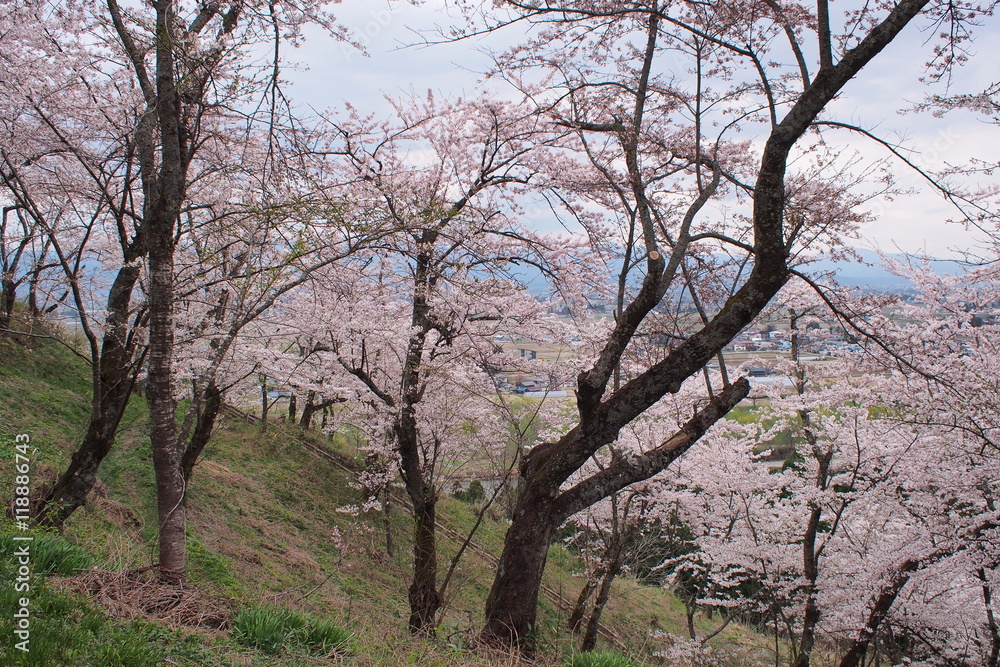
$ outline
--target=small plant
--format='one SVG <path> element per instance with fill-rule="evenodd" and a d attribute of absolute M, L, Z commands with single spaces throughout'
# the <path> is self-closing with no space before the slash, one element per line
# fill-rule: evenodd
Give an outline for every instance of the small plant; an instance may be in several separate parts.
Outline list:
<path fill-rule="evenodd" d="M 30 533 L 31 542 L 15 541 L 15 536 L 21 537 L 24 535 L 7 532 L 0 535 L 0 554 L 13 554 L 17 546 L 30 545 L 30 559 L 32 571 L 36 575 L 52 574 L 70 576 L 93 565 L 93 560 L 86 550 L 57 534 L 39 531 Z"/>
<path fill-rule="evenodd" d="M 311 652 L 327 655 L 334 651 L 343 651 L 351 637 L 351 633 L 329 620 L 307 616 L 305 625 L 300 628 L 297 633 L 300 642 Z"/>
<path fill-rule="evenodd" d="M 102 612 L 89 606 L 86 599 L 51 587 L 42 576 L 31 588 L 31 603 L 39 613 L 31 617 L 30 649 L 27 653 L 17 648 L 9 624 L 6 629 L 7 641 L 0 641 L 0 665 L 64 666 L 137 667 L 155 667 L 165 664 L 169 649 L 176 656 L 176 651 L 165 646 L 164 638 L 169 633 L 152 624 L 137 622 L 125 624 L 108 619 Z M 0 586 L 0 609 L 15 609 L 17 596 L 23 595 L 7 586 Z M 183 640 L 178 636 L 169 643 L 178 644 Z M 207 664 L 202 661 L 178 664 Z"/>
<path fill-rule="evenodd" d="M 163 652 L 158 645 L 148 643 L 146 638 L 137 630 L 119 632 L 116 641 L 102 642 L 97 649 L 97 653 L 94 657 L 95 663 L 105 667 L 152 667 L 163 664 Z"/>
<path fill-rule="evenodd" d="M 233 620 L 233 636 L 237 641 L 246 646 L 270 653 L 278 652 L 284 648 L 301 647 L 312 653 L 326 655 L 336 650 L 343 650 L 352 634 L 330 621 L 276 606 L 252 605 L 242 609 Z"/>
<path fill-rule="evenodd" d="M 588 651 L 579 653 L 566 657 L 563 661 L 564 667 L 639 667 L 635 662 L 620 653 L 610 650 L 603 650 L 599 651 Z"/>
<path fill-rule="evenodd" d="M 292 633 L 306 624 L 302 615 L 284 608 L 268 606 L 251 605 L 240 610 L 233 621 L 233 636 L 240 644 L 267 652 L 276 652 L 290 642 Z"/>
<path fill-rule="evenodd" d="M 477 504 L 484 500 L 486 496 L 485 486 L 478 480 L 474 480 L 469 484 L 468 488 L 463 490 L 460 483 L 456 482 L 456 487 L 453 493 L 453 497 L 463 502 L 471 504 Z"/>

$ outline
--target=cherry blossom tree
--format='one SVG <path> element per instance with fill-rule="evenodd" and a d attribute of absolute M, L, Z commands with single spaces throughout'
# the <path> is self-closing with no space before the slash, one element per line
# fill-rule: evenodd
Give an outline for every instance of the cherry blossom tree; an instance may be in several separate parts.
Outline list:
<path fill-rule="evenodd" d="M 498 330 L 509 330 L 516 316 L 530 316 L 534 300 L 518 292 L 503 295 L 501 285 L 494 285 L 493 316 L 476 322 L 484 313 L 484 284 L 461 296 L 451 291 L 463 283 L 439 283 L 433 289 L 433 313 L 448 317 L 447 341 L 443 334 L 427 332 L 416 361 L 407 361 L 414 331 L 411 322 L 413 277 L 395 269 L 383 274 L 385 256 L 368 264 L 351 280 L 342 265 L 328 275 L 314 274 L 309 291 L 296 294 L 285 312 L 299 312 L 287 334 L 297 336 L 297 352 L 289 351 L 283 363 L 288 370 L 272 367 L 266 373 L 286 385 L 285 378 L 309 378 L 307 364 L 327 383 L 305 384 L 318 396 L 338 395 L 344 402 L 337 407 L 336 429 L 350 427 L 364 434 L 367 468 L 363 483 L 371 501 L 384 504 L 389 496 L 384 492 L 399 472 L 414 510 L 414 567 L 410 589 L 410 629 L 415 632 L 432 632 L 446 594 L 448 579 L 440 585 L 435 517 L 436 501 L 449 490 L 448 478 L 466 469 L 490 468 L 491 459 L 502 459 L 510 447 L 507 425 L 496 402 L 496 385 L 482 365 L 484 355 L 493 363 L 499 362 L 491 340 Z M 410 394 L 409 422 L 400 418 L 405 380 L 416 383 Z M 519 298 L 529 301 L 529 310 L 517 305 Z M 416 367 L 407 372 L 408 362 Z"/>
<path fill-rule="evenodd" d="M 925 532 L 925 544 L 919 552 L 899 550 L 885 561 L 894 564 L 870 596 L 866 626 L 856 634 L 841 665 L 859 665 L 881 627 L 886 636 L 901 635 L 912 656 L 933 665 L 964 660 L 996 665 L 1000 652 L 992 599 L 993 581 L 998 560 L 995 548 L 997 459 L 996 380 L 996 268 L 989 265 L 952 278 L 940 278 L 927 269 L 908 271 L 918 288 L 918 298 L 900 308 L 899 316 L 891 321 L 870 318 L 888 344 L 872 348 L 876 369 L 893 372 L 894 385 L 883 400 L 893 408 L 885 418 L 915 431 L 921 445 L 927 442 L 928 450 L 907 457 L 912 469 L 906 482 L 898 486 L 895 494 L 911 520 Z M 938 604 L 935 596 L 966 603 L 960 607 Z"/>
<path fill-rule="evenodd" d="M 382 447 L 381 460 L 396 460 L 414 512 L 414 567 L 410 593 L 410 629 L 415 632 L 432 632 L 442 600 L 438 577 L 435 519 L 442 467 L 469 429 L 476 433 L 486 427 L 473 425 L 497 412 L 489 397 L 497 388 L 482 372 L 496 355 L 493 336 L 521 331 L 544 311 L 542 305 L 527 293 L 515 274 L 520 264 L 555 272 L 573 243 L 540 237 L 517 222 L 514 196 L 538 176 L 533 152 L 547 141 L 534 116 L 513 105 L 489 101 L 439 102 L 432 97 L 397 106 L 401 126 L 380 125 L 356 116 L 341 124 L 345 140 L 334 148 L 349 158 L 356 171 L 351 199 L 371 203 L 372 214 L 384 217 L 394 229 L 348 280 L 342 266 L 336 274 L 314 282 L 304 309 L 326 302 L 325 313 L 336 307 L 336 315 L 324 317 L 310 344 L 315 350 L 332 353 L 367 404 L 369 447 Z M 489 437 L 478 436 L 471 441 L 486 449 L 507 447 L 494 425 Z M 463 393 L 481 396 L 478 409 L 457 398 Z"/>
<path fill-rule="evenodd" d="M 51 250 L 88 345 L 93 387 L 90 419 L 83 440 L 65 472 L 43 494 L 36 509 L 39 522 L 60 524 L 84 501 L 94 483 L 98 466 L 110 448 L 142 362 L 144 308 L 132 296 L 141 279 L 146 240 L 137 221 L 141 216 L 142 199 L 138 184 L 138 139 L 144 126 L 140 122 L 141 95 L 114 60 L 117 52 L 94 26 L 94 17 L 82 6 L 51 8 L 44 3 L 27 3 L 5 6 L 4 60 L 10 65 L 4 78 L 3 181 L 7 194 L 24 216 L 29 216 Z M 36 76 L 37 63 L 47 63 L 46 77 Z"/>
<path fill-rule="evenodd" d="M 642 539 L 653 521 L 649 514 L 653 504 L 649 499 L 647 490 L 638 486 L 615 494 L 609 498 L 589 508 L 576 520 L 578 528 L 572 540 L 586 561 L 592 562 L 587 572 L 585 582 L 567 622 L 569 628 L 578 634 L 583 626 L 580 651 L 591 651 L 595 649 L 602 614 L 611 594 L 611 587 L 616 578 L 640 557 Z M 590 597 L 595 598 L 590 606 Z"/>
<path fill-rule="evenodd" d="M 760 411 L 759 434 L 731 427 L 715 431 L 682 462 L 663 501 L 677 504 L 696 537 L 698 550 L 682 558 L 708 575 L 702 601 L 737 617 L 766 619 L 775 635 L 786 638 L 790 664 L 808 665 L 819 640 L 841 653 L 840 665 L 858 665 L 868 654 L 948 665 L 950 660 L 994 664 L 997 653 L 991 595 L 997 553 L 988 541 L 996 529 L 994 422 L 977 416 L 979 403 L 995 403 L 995 385 L 982 374 L 995 352 L 988 333 L 971 326 L 974 310 L 989 318 L 990 287 L 972 275 L 944 282 L 925 273 L 920 276 L 921 296 L 914 304 L 897 303 L 892 309 L 851 307 L 853 324 L 879 336 L 868 340 L 868 352 L 832 362 L 787 364 L 777 371 L 794 379 L 790 392 L 773 392 L 768 407 Z M 796 290 L 781 307 L 789 314 L 794 346 L 795 324 L 821 313 L 817 298 Z M 781 433 L 793 436 L 794 450 L 780 468 L 760 459 L 760 446 Z"/>
<path fill-rule="evenodd" d="M 180 222 L 199 155 L 206 145 L 223 140 L 229 128 L 264 126 L 268 138 L 266 156 L 272 170 L 280 154 L 275 116 L 282 111 L 278 99 L 279 48 L 283 41 L 298 40 L 305 23 L 315 23 L 338 37 L 344 33 L 323 10 L 323 2 L 276 4 L 214 3 L 191 6 L 170 0 L 161 0 L 143 17 L 125 13 L 114 1 L 108 3 L 109 18 L 145 101 L 144 117 L 157 132 L 155 144 L 140 146 L 144 195 L 143 219 L 149 263 L 147 386 L 159 518 L 160 570 L 164 577 L 183 580 L 186 556 L 184 529 L 185 445 L 179 438 L 175 419 L 176 399 L 173 390 L 175 259 Z M 254 44 L 272 44 L 274 61 L 256 72 L 247 62 Z M 262 119 L 253 112 L 248 117 L 237 114 L 241 107 L 254 104 L 267 110 Z M 252 85 L 237 85 L 246 80 Z"/>
<path fill-rule="evenodd" d="M 37 218 L 17 205 L 3 207 L 0 225 L 0 246 L 2 252 L 0 262 L 0 335 L 10 335 L 15 305 L 19 288 L 27 282 L 29 289 L 28 301 L 31 315 L 37 317 L 42 314 L 43 310 L 50 312 L 58 307 L 58 301 L 51 305 L 46 302 L 43 308 L 39 306 L 38 297 L 43 275 L 47 269 L 55 268 L 49 257 L 51 245 L 42 233 Z M 4 174 L 0 174 L 0 179 L 4 178 Z"/>
<path fill-rule="evenodd" d="M 627 300 L 596 362 L 577 379 L 578 425 L 559 439 L 536 446 L 521 466 L 521 493 L 487 605 L 482 638 L 489 643 L 511 644 L 532 635 L 538 589 L 552 532 L 569 516 L 625 487 L 657 473 L 686 451 L 708 428 L 748 394 L 745 379 L 726 384 L 673 435 L 640 457 L 623 460 L 566 487 L 567 480 L 599 449 L 614 440 L 622 428 L 668 393 L 674 393 L 761 312 L 790 276 L 789 262 L 805 245 L 838 245 L 858 219 L 834 213 L 852 211 L 859 195 L 826 196 L 821 207 L 813 185 L 830 194 L 838 178 L 838 151 L 823 152 L 829 143 L 802 145 L 804 137 L 817 137 L 828 104 L 922 13 L 932 22 L 959 19 L 946 5 L 916 0 L 839 14 L 821 1 L 814 10 L 777 4 L 696 6 L 641 2 L 504 2 L 495 14 L 482 13 L 487 31 L 508 23 L 536 25 L 524 46 L 499 57 L 497 72 L 528 92 L 578 135 L 577 149 L 599 173 L 587 182 L 571 174 L 569 191 L 591 182 L 585 197 L 592 201 L 603 188 L 606 206 L 628 227 L 634 220 L 636 254 L 623 263 L 637 274 Z M 685 327 L 665 358 L 640 370 L 616 391 L 609 386 L 626 350 L 671 289 L 678 294 L 694 253 L 713 256 L 721 243 L 740 255 L 743 268 L 717 310 L 706 310 L 702 323 Z M 731 196 L 745 205 L 720 216 L 707 204 Z M 735 142 L 739 130 L 755 134 L 755 144 Z M 582 204 L 573 209 L 584 222 L 595 210 Z M 819 149 L 811 165 L 800 156 Z"/>
<path fill-rule="evenodd" d="M 51 192 L 39 192 L 30 173 L 44 172 L 48 161 L 60 161 L 80 173 L 84 185 L 68 191 L 85 195 L 68 208 L 81 222 L 72 237 L 86 243 L 116 243 L 104 257 L 118 274 L 109 291 L 104 339 L 85 322 L 95 370 L 94 412 L 88 434 L 68 469 L 38 506 L 42 520 L 60 522 L 85 500 L 99 465 L 109 449 L 139 368 L 145 363 L 160 516 L 160 565 L 165 577 L 184 576 L 183 504 L 185 447 L 174 420 L 176 401 L 172 384 L 176 252 L 180 237 L 219 216 L 233 215 L 228 203 L 214 198 L 227 188 L 219 185 L 228 165 L 249 154 L 246 147 L 262 137 L 258 194 L 288 165 L 283 153 L 289 149 L 280 124 L 287 111 L 280 93 L 280 45 L 299 38 L 304 22 L 317 23 L 337 37 L 346 37 L 319 3 L 266 4 L 232 3 L 188 4 L 164 0 L 147 8 L 123 7 L 111 0 L 105 4 L 77 4 L 50 12 L 44 4 L 28 3 L 22 11 L 31 13 L 39 32 L 26 31 L 18 44 L 11 40 L 11 58 L 25 64 L 32 54 L 61 68 L 49 81 L 51 89 L 32 89 L 27 79 L 12 78 L 12 118 L 23 137 L 27 128 L 41 128 L 44 147 L 29 143 L 27 159 L 12 152 L 23 148 L 14 142 L 4 157 L 19 204 L 47 221 L 54 251 L 67 276 L 79 311 L 88 312 L 79 275 L 87 267 L 88 253 L 55 241 L 53 212 L 41 209 L 54 199 Z M 274 62 L 251 65 L 250 52 L 261 43 L 271 44 Z M 149 298 L 137 311 L 131 294 L 141 279 Z M 265 194 L 257 204 L 268 206 Z"/>
<path fill-rule="evenodd" d="M 266 140 L 245 143 L 240 176 L 231 169 L 224 182 L 215 185 L 213 217 L 206 220 L 184 217 L 176 250 L 177 344 L 175 354 L 178 371 L 188 382 L 181 396 L 188 395 L 192 401 L 180 429 L 179 439 L 186 444 L 181 466 L 187 480 L 208 440 L 227 391 L 256 371 L 259 361 L 233 351 L 246 338 L 281 337 L 281 332 L 255 323 L 268 315 L 285 295 L 301 288 L 315 273 L 344 260 L 388 233 L 345 200 L 340 173 L 327 157 L 311 151 L 283 158 L 280 180 L 260 188 L 259 174 L 267 170 Z M 323 140 L 322 127 L 295 131 L 296 141 L 307 147 Z M 307 425 L 318 405 L 307 401 L 303 421 Z M 299 347 L 307 357 L 311 350 Z"/>

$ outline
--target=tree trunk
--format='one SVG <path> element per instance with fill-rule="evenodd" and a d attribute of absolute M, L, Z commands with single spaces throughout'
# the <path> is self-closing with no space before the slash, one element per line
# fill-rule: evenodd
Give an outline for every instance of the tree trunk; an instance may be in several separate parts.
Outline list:
<path fill-rule="evenodd" d="M 910 559 L 901 564 L 883 589 L 870 601 L 865 626 L 859 630 L 848 650 L 839 663 L 839 667 L 859 667 L 864 659 L 870 645 L 875 637 L 879 627 L 891 609 L 899 593 L 908 582 L 911 575 L 921 566 L 921 561 Z"/>
<path fill-rule="evenodd" d="M 45 268 L 46 264 L 46 258 L 49 252 L 51 245 L 51 239 L 46 239 L 40 254 L 35 260 L 33 266 L 29 281 L 28 302 L 29 314 L 35 319 L 40 318 L 43 313 L 38 301 L 38 290 L 42 272 Z M 57 307 L 61 298 L 49 307 L 49 312 Z"/>
<path fill-rule="evenodd" d="M 803 577 L 806 583 L 805 589 L 806 595 L 799 646 L 792 667 L 809 667 L 812 653 L 815 645 L 816 631 L 821 615 L 817 599 L 817 583 L 819 571 L 819 555 L 817 551 L 816 542 L 823 510 L 819 505 L 815 505 L 810 512 L 802 542 L 803 568 Z M 811 445 L 818 465 L 816 487 L 821 490 L 827 489 L 830 465 L 833 457 L 833 450 L 820 451 L 815 434 L 807 427 L 805 436 Z M 809 425 L 809 414 L 805 411 L 800 411 L 800 416 L 805 424 Z"/>
<path fill-rule="evenodd" d="M 40 319 L 42 312 L 38 302 L 38 282 L 40 278 L 40 269 L 36 267 L 33 271 L 32 276 L 29 282 L 29 288 L 27 301 L 29 313 L 33 319 Z"/>
<path fill-rule="evenodd" d="M 300 428 L 304 430 L 310 430 L 313 416 L 321 409 L 319 405 L 315 403 L 315 399 L 316 395 L 314 391 L 309 391 L 307 395 L 306 401 L 303 407 L 299 424 Z"/>
<path fill-rule="evenodd" d="M 0 283 L 2 286 L 2 294 L 0 294 L 0 336 L 9 336 L 13 318 L 13 313 L 16 300 L 16 284 L 5 275 Z"/>
<path fill-rule="evenodd" d="M 186 558 L 184 494 L 186 485 L 182 467 L 184 448 L 178 437 L 175 401 L 172 384 L 174 273 L 175 231 L 185 191 L 185 144 L 182 134 L 181 101 L 176 87 L 173 36 L 176 20 L 172 0 L 156 0 L 156 110 L 160 134 L 160 165 L 154 178 L 147 183 L 153 195 L 144 212 L 148 224 L 149 276 L 149 341 L 147 394 L 151 426 L 150 432 L 156 481 L 159 536 L 159 570 L 167 581 L 182 582 L 185 576 Z"/>
<path fill-rule="evenodd" d="M 57 528 L 61 528 L 74 511 L 84 504 L 97 479 L 97 472 L 103 459 L 108 455 L 114 443 L 117 429 L 121 416 L 121 411 L 116 414 L 102 414 L 96 418 L 92 418 L 79 448 L 73 453 L 68 467 L 52 486 L 44 491 L 44 495 L 36 501 L 34 509 L 34 521 L 36 525 Z M 125 384 L 130 384 L 130 380 L 124 380 Z"/>
<path fill-rule="evenodd" d="M 261 405 L 262 409 L 261 420 L 261 427 L 262 431 L 266 431 L 267 429 L 268 414 L 270 406 L 267 385 L 267 379 L 262 377 L 261 392 Z"/>
<path fill-rule="evenodd" d="M 183 455 L 181 467 L 185 481 L 189 482 L 192 473 L 198 459 L 209 441 L 213 431 L 214 425 L 222 405 L 222 399 L 220 390 L 213 380 L 209 382 L 203 395 L 203 405 L 198 414 L 194 431 Z"/>
<path fill-rule="evenodd" d="M 157 490 L 157 501 L 159 536 L 159 566 L 162 576 L 167 580 L 179 582 L 184 578 L 186 563 L 184 496 L 186 483 L 182 467 L 184 450 L 178 439 L 175 402 L 172 385 L 173 328 L 172 319 L 173 287 L 173 258 L 172 235 L 161 236 L 151 235 L 149 307 L 150 317 L 147 395 L 151 427 L 150 433 Z"/>
<path fill-rule="evenodd" d="M 987 624 L 990 634 L 990 653 L 987 659 L 986 667 L 997 667 L 1000 662 L 1000 632 L 993 608 L 992 597 L 992 589 L 989 582 L 985 568 L 978 568 L 977 575 L 981 582 L 981 587 L 985 610 L 987 618 Z"/>
<path fill-rule="evenodd" d="M 429 487 L 426 496 L 414 508 L 414 550 L 413 577 L 409 592 L 410 615 L 409 626 L 411 633 L 433 634 L 436 614 L 441 605 L 441 601 L 437 588 L 437 573 L 435 521 L 436 500 L 433 489 Z"/>
<path fill-rule="evenodd" d="M 746 379 L 741 379 L 720 392 L 669 439 L 641 456 L 620 458 L 599 472 L 560 493 L 560 486 L 582 462 L 578 453 L 589 446 L 590 435 L 578 426 L 557 441 L 536 446 L 523 459 L 520 472 L 523 481 L 491 590 L 486 603 L 486 619 L 480 639 L 489 645 L 508 646 L 520 644 L 534 633 L 537 602 L 549 544 L 555 529 L 572 515 L 630 485 L 646 479 L 663 470 L 690 448 L 705 432 L 748 394 L 749 384 Z"/>
<path fill-rule="evenodd" d="M 622 563 L 620 549 L 616 549 L 608 565 L 599 590 L 581 645 L 581 651 L 592 651 L 596 646 L 597 637 L 600 627 L 600 620 L 603 610 L 610 597 L 611 585 L 621 569 Z"/>
<path fill-rule="evenodd" d="M 521 643 L 524 649 L 530 649 L 530 641 L 535 632 L 537 613 L 537 601 L 548 551 L 556 525 L 552 522 L 552 495 L 538 492 L 535 486 L 526 484 L 523 494 L 516 501 L 513 521 L 507 532 L 494 581 L 486 602 L 486 620 L 481 637 L 486 643 L 501 646 L 511 646 Z"/>
<path fill-rule="evenodd" d="M 296 397 L 294 393 L 292 393 L 289 398 L 288 409 L 288 422 L 294 424 L 296 417 L 297 408 L 296 401 Z"/>
<path fill-rule="evenodd" d="M 85 435 L 79 447 L 73 454 L 68 467 L 35 505 L 35 521 L 38 525 L 60 527 L 76 509 L 84 504 L 95 483 L 99 467 L 112 448 L 119 425 L 135 385 L 135 341 L 130 335 L 128 323 L 132 292 L 140 274 L 139 266 L 133 264 L 124 266 L 119 270 L 108 296 L 107 305 L 106 331 L 102 340 L 99 357 L 94 363 L 92 375 L 92 405 L 90 418 Z"/>
<path fill-rule="evenodd" d="M 437 588 L 436 529 L 434 514 L 437 497 L 433 481 L 436 456 L 440 442 L 432 442 L 433 452 L 429 454 L 421 445 L 416 409 L 423 393 L 423 359 L 426 338 L 432 327 L 429 316 L 428 296 L 432 281 L 429 265 L 431 255 L 423 248 L 416 258 L 411 324 L 415 328 L 408 340 L 400 385 L 400 405 L 393 428 L 399 455 L 399 463 L 405 486 L 413 507 L 415 527 L 413 577 L 409 593 L 409 599 L 411 612 L 409 626 L 411 633 L 433 634 L 436 613 L 441 605 L 440 593 Z M 426 229 L 421 238 L 421 243 L 431 248 L 437 234 Z"/>
<path fill-rule="evenodd" d="M 596 570 L 593 575 L 588 577 L 579 595 L 567 622 L 567 628 L 575 634 L 579 633 L 581 624 L 586 613 L 587 605 L 591 597 L 596 589 L 600 579 L 600 571 Z"/>
<path fill-rule="evenodd" d="M 821 614 L 817 599 L 817 583 L 819 570 L 819 556 L 815 546 L 823 508 L 815 505 L 811 510 L 803 538 L 802 549 L 804 567 L 803 576 L 806 582 L 805 590 L 806 594 L 799 647 L 793 662 L 793 667 L 809 667 L 816 637 L 816 629 L 820 620 Z M 827 485 L 829 468 L 833 455 L 832 449 L 820 454 L 814 443 L 813 448 L 817 455 L 818 467 L 817 488 L 825 489 Z M 807 437 L 811 442 L 815 442 L 815 436 L 807 429 Z"/>
<path fill-rule="evenodd" d="M 391 496 L 388 488 L 383 491 L 383 516 L 385 532 L 385 536 L 386 554 L 388 558 L 393 559 L 395 551 L 392 527 L 391 504 Z"/>
<path fill-rule="evenodd" d="M 807 595 L 803 615 L 803 625 L 798 650 L 795 655 L 793 667 L 809 667 L 812 653 L 815 643 L 815 631 L 820 619 L 820 610 L 816 598 L 815 579 L 809 580 L 807 574 Z"/>
<path fill-rule="evenodd" d="M 675 243 L 668 263 L 653 246 L 656 238 L 648 237 L 647 272 L 631 303 L 619 315 L 593 366 L 577 375 L 578 425 L 556 442 L 535 446 L 522 466 L 523 494 L 509 529 L 497 573 L 486 604 L 486 621 L 480 638 L 488 644 L 516 645 L 534 631 L 536 602 L 549 540 L 555 526 L 568 516 L 637 481 L 644 480 L 665 469 L 726 412 L 750 391 L 744 379 L 723 390 L 727 400 L 713 399 L 714 411 L 701 411 L 670 440 L 632 461 L 619 461 L 561 493 L 559 487 L 603 446 L 616 440 L 621 429 L 668 393 L 674 393 L 742 330 L 758 316 L 789 279 L 785 182 L 790 152 L 829 102 L 917 16 L 930 0 L 902 0 L 834 65 L 820 69 L 763 143 L 753 197 L 753 266 L 745 282 L 730 296 L 711 320 L 656 362 L 615 391 L 607 392 L 613 372 L 648 314 L 660 303 L 683 259 L 685 243 Z M 711 191 L 705 190 L 688 213 L 696 214 Z M 655 22 L 650 18 L 650 45 L 655 41 Z M 636 204 L 643 204 L 643 193 L 637 191 Z M 643 128 L 634 126 L 631 130 L 637 135 Z M 626 150 L 626 161 L 636 158 Z M 546 468 L 543 474 L 529 468 Z"/>

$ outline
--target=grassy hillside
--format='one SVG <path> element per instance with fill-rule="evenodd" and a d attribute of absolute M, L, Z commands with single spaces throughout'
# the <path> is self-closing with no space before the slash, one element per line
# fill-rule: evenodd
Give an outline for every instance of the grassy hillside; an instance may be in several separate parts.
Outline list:
<path fill-rule="evenodd" d="M 465 649 L 481 622 L 481 611 L 491 578 L 489 553 L 499 554 L 505 525 L 500 516 L 489 516 L 475 537 L 481 552 L 467 553 L 448 592 L 443 626 L 436 641 L 415 640 L 406 634 L 409 525 L 404 506 L 359 515 L 346 509 L 359 502 L 360 492 L 349 469 L 361 458 L 346 442 L 273 423 L 267 431 L 233 418 L 224 418 L 195 473 L 188 492 L 189 590 L 179 602 L 175 592 L 159 590 L 145 569 L 155 558 L 155 490 L 143 400 L 133 399 L 114 450 L 101 469 L 100 481 L 87 506 L 72 516 L 63 535 L 35 534 L 34 570 L 52 572 L 33 583 L 31 654 L 13 649 L 12 615 L 18 601 L 12 587 L 17 565 L 10 557 L 18 531 L 6 517 L 0 531 L 4 547 L 0 663 L 50 665 L 468 665 L 508 664 L 510 656 L 485 655 Z M 12 340 L 0 337 L 0 488 L 7 498 L 13 490 L 13 436 L 28 432 L 35 448 L 31 482 L 36 488 L 64 467 L 85 426 L 89 410 L 89 372 L 86 363 L 64 346 L 44 336 Z M 638 664 L 664 664 L 652 655 L 670 640 L 651 638 L 651 630 L 683 634 L 683 608 L 669 593 L 621 580 L 603 619 Z M 574 599 L 582 583 L 574 556 L 555 544 L 546 574 L 551 595 L 540 603 L 540 664 L 560 664 L 578 641 L 563 631 L 567 615 L 557 598 Z M 451 498 L 442 501 L 442 565 L 447 564 L 474 518 L 471 505 Z M 733 626 L 717 642 L 732 649 L 762 646 L 766 640 Z M 337 647 L 340 630 L 353 634 L 347 644 Z M 43 549 L 53 555 L 43 565 L 38 560 Z M 386 549 L 387 529 L 395 546 L 391 554 Z"/>

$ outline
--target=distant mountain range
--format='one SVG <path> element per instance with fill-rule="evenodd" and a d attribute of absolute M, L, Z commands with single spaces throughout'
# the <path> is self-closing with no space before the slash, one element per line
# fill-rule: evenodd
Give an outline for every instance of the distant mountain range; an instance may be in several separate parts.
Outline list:
<path fill-rule="evenodd" d="M 911 281 L 890 272 L 882 266 L 882 259 L 877 252 L 865 249 L 856 250 L 862 261 L 844 261 L 838 262 L 823 260 L 808 265 L 806 272 L 812 274 L 834 272 L 838 281 L 843 285 L 876 291 L 906 291 L 913 287 Z M 966 270 L 965 264 L 952 260 L 934 260 L 930 266 L 939 276 L 963 274 Z M 906 261 L 906 255 L 892 253 L 889 258 L 901 261 Z"/>
<path fill-rule="evenodd" d="M 833 272 L 842 285 L 875 292 L 906 292 L 914 287 L 908 279 L 893 274 L 882 266 L 883 260 L 876 251 L 865 249 L 856 249 L 860 261 L 834 261 L 826 259 L 814 262 L 805 267 L 805 273 L 815 275 Z M 521 280 L 527 285 L 529 293 L 539 297 L 547 296 L 551 290 L 549 282 L 541 272 L 531 265 L 520 265 L 513 273 L 515 278 Z M 963 274 L 966 270 L 965 264 L 952 260 L 935 260 L 932 264 L 933 271 L 942 276 Z M 889 258 L 904 262 L 907 255 L 899 254 L 888 254 Z M 636 283 L 641 279 L 641 272 L 636 271 L 631 280 Z M 614 283 L 618 275 L 609 275 L 608 284 Z"/>

